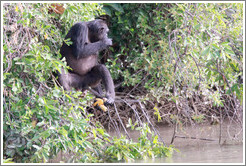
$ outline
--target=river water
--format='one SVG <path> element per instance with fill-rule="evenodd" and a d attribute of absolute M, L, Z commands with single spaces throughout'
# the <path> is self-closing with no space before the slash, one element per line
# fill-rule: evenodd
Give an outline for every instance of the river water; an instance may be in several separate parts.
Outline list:
<path fill-rule="evenodd" d="M 224 122 L 221 127 L 219 124 L 215 125 L 201 125 L 180 126 L 176 128 L 176 136 L 177 136 L 174 140 L 172 145 L 180 151 L 178 152 L 174 151 L 173 155 L 171 157 L 155 158 L 156 159 L 139 160 L 133 161 L 138 165 L 149 164 L 159 164 L 163 165 L 168 164 L 205 164 L 231 164 L 238 165 L 244 163 L 245 165 L 245 159 L 244 157 L 245 151 L 243 143 L 243 137 L 242 128 L 239 127 L 239 125 L 233 125 L 228 122 Z M 158 130 L 166 145 L 169 146 L 171 142 L 174 130 L 174 128 L 170 126 L 164 125 L 159 125 L 155 128 Z M 139 131 L 134 131 L 128 130 L 130 137 L 136 142 L 139 135 Z M 59 154 L 56 159 L 49 160 L 49 162 L 59 163 L 62 158 L 62 154 Z M 114 131 L 108 131 L 111 136 L 116 136 L 119 134 Z M 221 134 L 221 143 L 218 142 Z M 124 134 L 124 131 L 121 131 L 121 134 Z M 189 138 L 192 137 L 192 139 Z"/>
<path fill-rule="evenodd" d="M 209 144 L 205 143 L 201 145 L 181 147 L 176 147 L 181 151 L 179 152 L 174 152 L 173 157 L 152 159 L 142 160 L 138 160 L 134 162 L 139 163 L 242 163 L 243 161 L 243 149 L 242 145 L 223 145 L 223 146 L 207 143 Z"/>
<path fill-rule="evenodd" d="M 183 127 L 177 127 L 175 136 L 179 136 L 174 139 L 173 146 L 179 150 L 180 152 L 175 151 L 171 157 L 167 157 L 154 159 L 140 160 L 136 160 L 135 163 L 144 163 L 167 164 L 174 163 L 189 163 L 193 164 L 196 163 L 200 164 L 205 163 L 214 163 L 239 164 L 245 162 L 244 155 L 243 136 L 242 129 L 236 125 L 232 125 L 227 122 L 220 126 L 219 124 L 215 125 L 194 125 Z M 157 128 L 166 145 L 169 146 L 172 139 L 174 128 L 169 126 L 162 125 Z M 139 133 L 135 131 L 127 131 L 132 139 L 137 139 Z M 219 145 L 219 138 L 221 134 L 221 142 Z M 194 139 L 190 139 L 191 136 Z"/>

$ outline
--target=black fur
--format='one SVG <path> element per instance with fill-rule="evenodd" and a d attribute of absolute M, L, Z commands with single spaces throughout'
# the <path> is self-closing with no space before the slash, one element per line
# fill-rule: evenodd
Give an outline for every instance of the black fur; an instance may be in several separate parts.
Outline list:
<path fill-rule="evenodd" d="M 103 20 L 98 19 L 88 22 L 81 22 L 77 23 L 73 26 L 68 33 L 65 38 L 66 39 L 70 38 L 73 44 L 69 46 L 64 42 L 60 50 L 62 57 L 66 57 L 67 64 L 74 70 L 66 74 L 63 70 L 59 75 L 59 81 L 62 86 L 67 90 L 74 88 L 82 90 L 88 89 L 88 87 L 92 87 L 96 92 L 102 96 L 102 91 L 100 87 L 100 81 L 105 85 L 106 95 L 109 104 L 113 104 L 115 96 L 114 84 L 109 71 L 104 65 L 98 64 L 98 53 L 112 45 L 112 40 L 108 38 L 107 34 L 109 30 L 106 24 Z"/>

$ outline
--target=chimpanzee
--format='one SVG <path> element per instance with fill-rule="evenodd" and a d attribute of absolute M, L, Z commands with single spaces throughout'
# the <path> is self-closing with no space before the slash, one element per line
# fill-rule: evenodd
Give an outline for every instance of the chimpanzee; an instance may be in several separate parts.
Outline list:
<path fill-rule="evenodd" d="M 66 61 L 68 65 L 72 70 L 67 73 L 64 72 L 64 69 L 58 76 L 58 80 L 65 90 L 70 90 L 73 88 L 84 91 L 90 87 L 100 95 L 96 97 L 102 97 L 103 94 L 100 82 L 102 81 L 105 87 L 107 102 L 106 100 L 105 104 L 114 104 L 115 95 L 114 84 L 110 73 L 107 68 L 103 65 L 98 63 L 98 53 L 112 45 L 112 39 L 108 38 L 107 34 L 109 30 L 107 25 L 105 21 L 100 19 L 96 19 L 88 22 L 80 22 L 73 25 L 68 33 L 65 38 L 66 39 L 70 38 L 73 44 L 67 45 L 64 41 L 60 51 L 61 55 L 66 58 Z"/>

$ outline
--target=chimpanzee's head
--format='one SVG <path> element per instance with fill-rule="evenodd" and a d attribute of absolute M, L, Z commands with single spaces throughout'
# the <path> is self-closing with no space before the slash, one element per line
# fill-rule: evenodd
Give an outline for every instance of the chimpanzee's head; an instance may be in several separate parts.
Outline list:
<path fill-rule="evenodd" d="M 108 38 L 107 34 L 109 30 L 107 25 L 106 22 L 100 19 L 96 19 L 96 20 L 88 22 L 89 34 L 89 39 L 92 43 L 95 42 L 96 42 L 105 38 Z"/>

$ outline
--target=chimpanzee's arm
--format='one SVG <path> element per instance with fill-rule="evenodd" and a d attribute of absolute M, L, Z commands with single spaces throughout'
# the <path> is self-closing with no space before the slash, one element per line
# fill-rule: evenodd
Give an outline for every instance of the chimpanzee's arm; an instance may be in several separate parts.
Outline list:
<path fill-rule="evenodd" d="M 89 30 L 86 23 L 82 22 L 74 25 L 71 29 L 66 38 L 71 38 L 71 41 L 74 43 L 71 45 L 72 51 L 74 56 L 78 59 L 82 57 L 98 54 L 97 53 L 100 51 L 107 48 L 110 45 L 112 45 L 112 43 L 111 39 L 107 38 L 105 38 L 96 42 L 92 43 L 90 43 L 88 32 Z"/>

